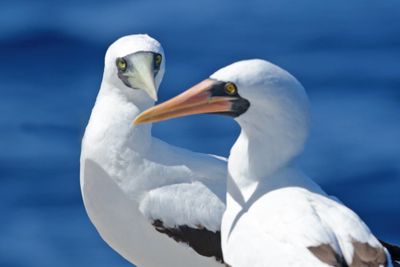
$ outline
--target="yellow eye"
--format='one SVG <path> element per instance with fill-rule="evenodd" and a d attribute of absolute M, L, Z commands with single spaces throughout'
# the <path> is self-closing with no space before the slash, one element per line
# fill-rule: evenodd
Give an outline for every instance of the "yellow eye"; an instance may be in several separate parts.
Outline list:
<path fill-rule="evenodd" d="M 236 86 L 232 83 L 227 83 L 225 86 L 225 91 L 228 95 L 232 95 L 236 94 Z"/>
<path fill-rule="evenodd" d="M 158 67 L 161 63 L 162 61 L 162 56 L 160 54 L 156 54 L 155 57 L 155 62 Z"/>
<path fill-rule="evenodd" d="M 117 58 L 116 63 L 118 69 L 122 71 L 125 71 L 127 67 L 127 63 L 125 59 L 121 58 Z"/>

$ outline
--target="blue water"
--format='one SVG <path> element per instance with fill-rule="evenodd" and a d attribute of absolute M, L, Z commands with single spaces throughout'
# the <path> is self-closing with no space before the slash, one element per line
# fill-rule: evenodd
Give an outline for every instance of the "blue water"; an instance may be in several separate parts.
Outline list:
<path fill-rule="evenodd" d="M 192 1 L 81 1 L 11 1 L 3 0 L 0 8 L 0 266 L 10 267 L 85 266 L 131 266 L 103 242 L 89 221 L 83 208 L 79 188 L 79 163 L 80 141 L 101 81 L 104 54 L 109 44 L 122 35 L 133 33 L 149 33 L 163 44 L 167 58 L 167 72 L 160 91 L 160 100 L 164 100 L 206 77 L 217 69 L 236 60 L 257 57 L 267 59 L 285 68 L 297 77 L 308 91 L 313 109 L 313 131 L 305 153 L 300 162 L 306 172 L 319 181 L 328 192 L 337 196 L 360 215 L 380 238 L 400 243 L 400 6 L 399 0 L 375 1 L 371 0 L 357 1 L 338 0 L 276 1 L 254 0 L 250 1 L 214 0 Z M 195 150 L 227 156 L 239 129 L 232 120 L 220 117 L 198 116 L 161 123 L 154 127 L 154 134 L 168 142 Z"/>

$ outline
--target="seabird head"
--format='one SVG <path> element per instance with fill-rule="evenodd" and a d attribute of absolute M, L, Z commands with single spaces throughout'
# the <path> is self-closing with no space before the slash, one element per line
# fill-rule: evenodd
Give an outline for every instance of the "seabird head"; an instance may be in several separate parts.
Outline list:
<path fill-rule="evenodd" d="M 162 46 L 158 41 L 145 34 L 136 34 L 122 37 L 113 43 L 107 50 L 105 58 L 105 66 L 103 82 L 111 83 L 114 87 L 118 88 L 126 92 L 133 90 L 144 90 L 153 100 L 157 101 L 157 92 L 165 71 L 165 58 Z"/>
<path fill-rule="evenodd" d="M 223 83 L 224 87 L 219 92 L 225 96 L 234 95 L 234 99 L 230 101 L 231 105 L 227 114 L 234 116 L 242 128 L 248 126 L 255 128 L 261 128 L 257 126 L 261 123 L 269 124 L 269 127 L 273 126 L 277 127 L 277 124 L 290 124 L 303 131 L 308 131 L 309 121 L 309 107 L 308 98 L 302 85 L 291 74 L 279 67 L 267 61 L 258 59 L 240 61 L 232 64 L 219 70 L 210 76 L 210 80 L 214 80 L 213 87 L 219 83 Z M 245 99 L 248 103 L 248 105 L 241 104 Z"/>

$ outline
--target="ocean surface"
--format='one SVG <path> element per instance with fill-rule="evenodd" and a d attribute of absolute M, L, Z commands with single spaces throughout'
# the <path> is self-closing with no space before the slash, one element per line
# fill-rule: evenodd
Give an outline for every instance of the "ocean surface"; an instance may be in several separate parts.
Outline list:
<path fill-rule="evenodd" d="M 392 242 L 400 242 L 400 0 L 375 1 L 371 0 L 355 1 L 342 0 L 274 1 L 257 0 L 245 1 L 219 0 L 187 1 L 141 1 L 137 0 L 105 1 L 3 0 L 0 5 L 0 267 L 131 266 L 103 242 L 90 222 L 83 207 L 79 185 L 79 160 L 81 139 L 98 91 L 102 77 L 104 53 L 109 45 L 120 36 L 135 33 L 148 33 L 162 43 L 166 52 L 167 72 L 159 93 L 161 102 L 208 76 L 221 67 L 240 59 L 263 58 L 271 61 L 286 69 L 299 79 L 308 92 L 312 105 L 313 125 L 312 134 L 300 163 L 308 174 L 317 180 L 327 192 L 338 197 L 361 216 L 379 238 Z M 239 128 L 231 119 L 215 116 L 197 116 L 164 122 L 154 126 L 154 135 L 168 142 L 197 151 L 228 156 L 230 148 L 238 134 Z"/>

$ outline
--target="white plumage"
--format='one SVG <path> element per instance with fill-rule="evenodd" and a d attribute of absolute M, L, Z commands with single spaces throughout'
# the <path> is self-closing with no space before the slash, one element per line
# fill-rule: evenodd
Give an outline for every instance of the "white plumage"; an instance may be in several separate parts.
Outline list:
<path fill-rule="evenodd" d="M 382 246 L 358 216 L 344 205 L 328 196 L 310 179 L 299 171 L 291 162 L 301 152 L 307 136 L 309 127 L 308 101 L 305 91 L 299 82 L 287 72 L 272 64 L 261 60 L 249 60 L 233 64 L 215 73 L 210 77 L 221 81 L 232 82 L 237 86 L 239 95 L 250 102 L 250 106 L 246 112 L 236 118 L 241 127 L 241 134 L 231 150 L 228 166 L 229 171 L 227 199 L 227 209 L 223 217 L 222 228 L 222 246 L 225 260 L 229 265 L 237 267 L 252 266 L 348 266 L 365 266 L 355 262 L 358 256 L 370 266 L 379 266 L 386 262 L 391 265 L 390 257 Z"/>
<path fill-rule="evenodd" d="M 111 45 L 106 53 L 104 73 L 100 90 L 82 141 L 81 164 L 81 188 L 85 207 L 89 216 L 102 238 L 114 249 L 129 261 L 139 266 L 222 266 L 213 256 L 202 256 L 190 247 L 185 240 L 176 242 L 172 237 L 157 230 L 152 224 L 162 222 L 163 229 L 176 229 L 180 226 L 209 231 L 218 235 L 224 204 L 226 181 L 226 162 L 222 159 L 213 156 L 195 153 L 169 145 L 151 136 L 151 125 L 133 126 L 132 121 L 141 111 L 152 106 L 164 73 L 165 59 L 162 47 L 157 41 L 146 35 L 132 35 L 121 38 Z"/>
<path fill-rule="evenodd" d="M 226 211 L 223 216 L 221 231 L 222 247 L 224 259 L 227 264 L 234 267 L 301 266 L 391 266 L 392 262 L 389 254 L 358 216 L 336 199 L 327 195 L 319 186 L 296 167 L 293 161 L 302 151 L 309 132 L 309 105 L 307 96 L 302 86 L 294 77 L 284 70 L 266 61 L 257 59 L 237 62 L 218 71 L 205 80 L 171 100 L 149 109 L 136 118 L 135 123 L 156 121 L 193 114 L 206 113 L 232 115 L 241 127 L 241 132 L 230 153 L 228 164 L 227 193 Z"/>

